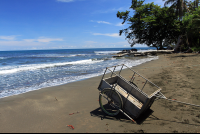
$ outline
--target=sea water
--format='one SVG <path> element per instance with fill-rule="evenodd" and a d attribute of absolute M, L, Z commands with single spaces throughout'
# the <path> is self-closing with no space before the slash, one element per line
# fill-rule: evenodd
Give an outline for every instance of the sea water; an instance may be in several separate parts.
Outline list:
<path fill-rule="evenodd" d="M 16 51 L 0 51 L 0 98 L 2 98 L 27 92 L 40 89 L 42 88 L 64 84 L 101 75 L 104 73 L 106 67 L 108 67 L 121 64 L 125 64 L 130 67 L 139 65 L 146 62 L 157 59 L 157 56 L 153 57 L 144 57 L 140 58 L 138 57 L 128 58 L 124 57 L 120 58 L 113 58 L 112 55 L 125 49 L 132 49 L 130 48 L 102 48 L 96 49 L 71 49 L 49 50 L 38 50 Z M 153 48 L 144 47 L 136 48 L 140 51 L 147 51 Z"/>

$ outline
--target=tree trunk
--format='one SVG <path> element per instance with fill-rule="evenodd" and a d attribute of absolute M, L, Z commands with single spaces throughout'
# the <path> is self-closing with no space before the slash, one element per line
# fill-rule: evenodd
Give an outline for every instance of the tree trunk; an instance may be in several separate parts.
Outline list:
<path fill-rule="evenodd" d="M 199 45 L 198 45 L 200 48 L 200 37 L 199 40 Z"/>
<path fill-rule="evenodd" d="M 189 41 L 188 40 L 188 36 L 186 32 L 186 43 L 188 47 L 188 50 L 185 52 L 191 52 L 192 51 L 190 47 Z"/>
<path fill-rule="evenodd" d="M 174 52 L 178 52 L 178 48 L 180 47 L 182 41 L 181 37 L 183 36 L 181 35 L 179 35 L 177 43 L 174 48 Z"/>
<path fill-rule="evenodd" d="M 190 47 L 190 45 L 188 41 L 188 36 L 186 32 L 186 43 L 188 47 L 189 49 Z"/>
<path fill-rule="evenodd" d="M 159 50 L 163 50 L 162 41 L 161 39 L 160 42 Z"/>

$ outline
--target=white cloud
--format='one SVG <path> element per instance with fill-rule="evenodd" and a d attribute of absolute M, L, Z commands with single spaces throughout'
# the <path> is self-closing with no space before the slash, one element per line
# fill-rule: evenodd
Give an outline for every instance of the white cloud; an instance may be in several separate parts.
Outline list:
<path fill-rule="evenodd" d="M 11 35 L 13 36 L 0 36 L 0 39 L 7 40 L 14 40 L 16 37 L 16 35 Z"/>
<path fill-rule="evenodd" d="M 44 45 L 44 43 L 38 42 L 33 42 L 19 41 L 0 41 L 1 46 L 39 46 Z"/>
<path fill-rule="evenodd" d="M 102 21 L 98 21 L 90 20 L 90 22 L 94 22 L 107 24 L 112 24 L 110 22 Z"/>
<path fill-rule="evenodd" d="M 120 23 L 118 23 L 114 26 L 123 26 L 125 24 Z"/>
<path fill-rule="evenodd" d="M 63 39 L 59 38 L 49 38 L 41 37 L 37 39 L 23 39 L 23 41 L 28 42 L 46 42 L 59 41 L 63 41 Z"/>
<path fill-rule="evenodd" d="M 28 42 L 33 42 L 37 40 L 35 39 L 23 39 L 23 41 Z"/>
<path fill-rule="evenodd" d="M 46 42 L 59 41 L 63 41 L 63 39 L 59 38 L 44 38 L 42 37 L 36 40 L 39 42 Z"/>
<path fill-rule="evenodd" d="M 107 24 L 111 24 L 111 23 L 104 21 L 97 21 L 97 23 L 102 23 Z"/>
<path fill-rule="evenodd" d="M 56 1 L 63 2 L 73 2 L 75 0 L 58 0 Z"/>
<path fill-rule="evenodd" d="M 17 41 L 15 37 L 17 36 L 12 35 L 14 36 L 0 36 L 0 39 L 2 39 L 4 40 L 0 40 L 0 44 L 3 46 L 28 46 L 26 45 L 30 46 L 45 45 L 47 43 L 51 43 L 53 41 L 63 41 L 63 39 L 61 38 L 50 38 L 40 37 L 36 39 L 23 39 L 19 41 L 18 39 Z"/>
<path fill-rule="evenodd" d="M 93 35 L 101 35 L 113 37 L 120 37 L 119 34 L 120 33 L 114 33 L 110 34 L 110 33 L 105 34 L 99 33 L 93 33 Z"/>
<path fill-rule="evenodd" d="M 123 24 L 120 22 L 116 24 L 113 24 L 109 22 L 103 21 L 98 21 L 90 20 L 90 22 L 93 22 L 106 24 L 118 26 L 124 26 L 126 24 Z"/>

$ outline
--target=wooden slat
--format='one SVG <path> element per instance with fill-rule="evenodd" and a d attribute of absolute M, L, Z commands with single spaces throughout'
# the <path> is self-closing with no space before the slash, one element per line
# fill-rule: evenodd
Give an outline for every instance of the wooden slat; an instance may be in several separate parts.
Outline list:
<path fill-rule="evenodd" d="M 126 98 L 129 100 L 127 101 L 129 101 L 139 108 L 140 110 L 142 108 L 143 104 L 130 94 L 128 96 L 128 94 L 123 88 L 118 85 L 115 87 L 115 91 L 116 90 L 122 95 Z"/>

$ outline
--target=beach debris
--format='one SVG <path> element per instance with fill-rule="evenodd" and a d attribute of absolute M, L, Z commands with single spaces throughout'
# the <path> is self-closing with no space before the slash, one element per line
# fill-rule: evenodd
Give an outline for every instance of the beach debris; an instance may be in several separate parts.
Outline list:
<path fill-rule="evenodd" d="M 78 111 L 75 113 L 68 114 L 71 115 L 76 114 L 80 112 Z"/>
<path fill-rule="evenodd" d="M 140 129 L 141 130 L 137 130 L 137 133 L 144 133 L 144 130 Z"/>
<path fill-rule="evenodd" d="M 189 120 L 187 119 L 183 119 L 185 120 L 181 123 L 188 124 L 189 124 Z"/>
<path fill-rule="evenodd" d="M 196 117 L 200 118 L 200 114 L 199 113 Z"/>
<path fill-rule="evenodd" d="M 132 122 L 136 123 L 136 121 L 132 119 Z"/>
<path fill-rule="evenodd" d="M 74 130 L 74 127 L 71 125 L 67 125 L 67 127 L 68 127 L 73 130 Z"/>
<path fill-rule="evenodd" d="M 109 124 L 107 123 L 106 123 L 107 128 L 106 131 L 109 131 L 108 126 L 109 128 Z"/>

